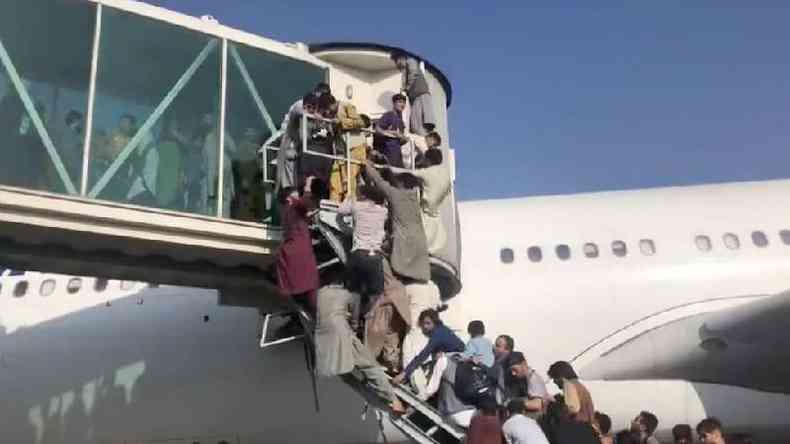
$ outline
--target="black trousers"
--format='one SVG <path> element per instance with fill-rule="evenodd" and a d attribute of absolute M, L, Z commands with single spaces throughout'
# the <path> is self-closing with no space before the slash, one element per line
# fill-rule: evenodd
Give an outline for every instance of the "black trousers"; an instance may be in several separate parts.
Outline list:
<path fill-rule="evenodd" d="M 366 250 L 356 250 L 351 253 L 348 263 L 348 281 L 350 290 L 366 297 L 383 294 L 384 289 L 384 281 L 382 257 L 380 253 L 371 254 Z"/>

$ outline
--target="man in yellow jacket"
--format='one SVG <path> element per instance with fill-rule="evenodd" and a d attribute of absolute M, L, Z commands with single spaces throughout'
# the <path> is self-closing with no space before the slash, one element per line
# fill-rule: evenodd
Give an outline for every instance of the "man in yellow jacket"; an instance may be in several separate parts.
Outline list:
<path fill-rule="evenodd" d="M 348 102 L 340 102 L 330 95 L 322 98 L 321 103 L 325 117 L 334 119 L 339 130 L 336 145 L 338 155 L 345 155 L 345 151 L 350 148 L 352 161 L 366 162 L 368 147 L 366 140 L 365 130 L 370 127 L 370 120 L 367 116 L 359 114 L 355 106 Z M 361 169 L 361 163 L 351 163 L 350 175 L 345 161 L 337 160 L 333 164 L 330 174 L 330 199 L 337 202 L 341 202 L 348 198 L 354 198 L 356 194 L 356 181 Z"/>

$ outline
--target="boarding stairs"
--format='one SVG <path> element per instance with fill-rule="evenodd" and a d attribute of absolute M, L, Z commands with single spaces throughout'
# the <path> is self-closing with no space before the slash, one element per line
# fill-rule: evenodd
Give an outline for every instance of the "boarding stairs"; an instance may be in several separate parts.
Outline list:
<path fill-rule="evenodd" d="M 463 430 L 444 417 L 432 406 L 416 397 L 408 386 L 399 385 L 394 387 L 395 394 L 408 406 L 408 413 L 400 416 L 389 414 L 390 421 L 396 428 L 413 442 L 421 444 L 454 444 L 463 442 L 465 434 Z"/>
<path fill-rule="evenodd" d="M 433 406 L 417 397 L 407 385 L 393 385 L 394 393 L 400 398 L 407 410 L 405 414 L 397 415 L 388 410 L 379 398 L 366 384 L 360 375 L 353 373 L 340 379 L 365 400 L 361 419 L 365 420 L 369 410 L 373 409 L 380 426 L 383 442 L 388 442 L 384 429 L 383 421 L 386 417 L 391 424 L 413 443 L 420 444 L 458 444 L 463 442 L 465 434 L 463 430 L 441 415 Z M 295 312 L 290 311 L 263 315 L 260 337 L 260 347 L 264 349 L 274 346 L 302 339 L 304 345 L 306 366 L 313 385 L 315 407 L 318 412 L 320 408 L 317 393 L 317 377 L 315 369 L 315 344 L 313 340 L 314 330 L 310 319 L 303 309 L 295 307 Z M 278 324 L 278 320 L 293 316 L 296 313 L 303 333 L 273 339 L 271 330 Z"/>
<path fill-rule="evenodd" d="M 400 398 L 407 410 L 406 414 L 396 415 L 390 411 L 387 404 L 376 395 L 366 383 L 362 375 L 352 371 L 352 374 L 340 376 L 342 380 L 364 400 L 363 421 L 372 408 L 379 423 L 383 441 L 388 443 L 383 422 L 386 417 L 391 424 L 413 443 L 422 444 L 457 444 L 463 442 L 465 434 L 463 430 L 442 416 L 433 406 L 417 397 L 407 385 L 393 385 L 394 393 Z M 316 411 L 320 410 L 315 361 L 314 322 L 304 309 L 294 303 L 286 311 L 266 314 L 261 317 L 259 345 L 263 349 L 299 340 L 304 344 L 305 361 L 312 384 Z M 352 222 L 349 216 L 342 216 L 337 213 L 338 204 L 328 200 L 322 200 L 319 207 L 309 217 L 312 221 L 310 228 L 313 239 L 313 245 L 319 270 L 335 266 L 344 266 L 351 248 Z M 294 316 L 298 319 L 298 328 L 282 328 L 283 326 L 296 327 Z M 275 335 L 275 331 L 286 334 Z"/>

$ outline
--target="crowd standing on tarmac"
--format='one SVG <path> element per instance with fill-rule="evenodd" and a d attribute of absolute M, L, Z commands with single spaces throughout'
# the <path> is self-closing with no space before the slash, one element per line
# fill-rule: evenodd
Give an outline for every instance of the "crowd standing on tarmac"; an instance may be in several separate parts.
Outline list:
<path fill-rule="evenodd" d="M 335 100 L 328 85 L 322 83 L 291 106 L 282 123 L 283 133 L 278 154 L 277 186 L 284 236 L 277 260 L 277 280 L 285 302 L 315 320 L 316 370 L 322 376 L 339 376 L 350 385 L 364 388 L 369 403 L 398 415 L 407 410 L 392 388 L 401 384 L 432 405 L 449 421 L 466 430 L 466 444 L 657 444 L 658 418 L 652 412 L 640 411 L 629 428 L 613 434 L 610 416 L 595 410 L 594 399 L 569 362 L 557 361 L 546 370 L 561 394 L 550 396 L 546 383 L 508 334 L 498 335 L 493 343 L 487 338 L 484 322 L 476 319 L 468 324 L 469 340 L 465 343 L 440 320 L 440 290 L 431 279 L 430 254 L 443 249 L 447 239 L 439 217 L 439 208 L 450 192 L 451 180 L 440 149 L 442 140 L 435 128 L 429 86 L 417 60 L 398 52 L 391 57 L 403 74 L 403 92 L 392 96 L 392 109 L 373 122 L 351 103 Z M 308 225 L 322 198 L 336 201 L 338 214 L 348 216 L 353 220 L 352 248 L 345 267 L 331 266 L 319 272 Z M 722 424 L 714 418 L 707 418 L 695 427 L 700 443 L 725 444 Z M 681 423 L 672 429 L 675 444 L 692 443 L 692 428 Z M 404 146 L 412 141 L 418 152 L 404 161 Z M 408 102 L 411 106 L 408 129 L 402 118 Z M 312 154 L 350 156 L 354 163 L 350 169 L 345 159 Z M 751 442 L 745 436 L 727 442 Z M 369 134 L 373 135 L 372 147 L 366 143 Z"/>

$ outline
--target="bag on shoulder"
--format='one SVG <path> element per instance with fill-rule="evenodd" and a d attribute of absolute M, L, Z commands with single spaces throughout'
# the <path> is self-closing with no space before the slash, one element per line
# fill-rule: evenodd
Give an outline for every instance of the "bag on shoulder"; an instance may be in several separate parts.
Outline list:
<path fill-rule="evenodd" d="M 459 360 L 456 368 L 454 386 L 455 395 L 463 402 L 469 405 L 478 406 L 482 399 L 489 397 L 494 397 L 494 386 L 488 377 L 485 368 L 472 362 Z"/>

